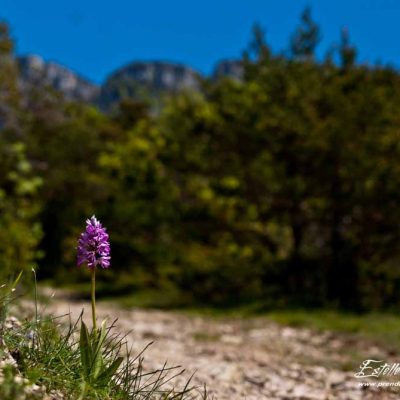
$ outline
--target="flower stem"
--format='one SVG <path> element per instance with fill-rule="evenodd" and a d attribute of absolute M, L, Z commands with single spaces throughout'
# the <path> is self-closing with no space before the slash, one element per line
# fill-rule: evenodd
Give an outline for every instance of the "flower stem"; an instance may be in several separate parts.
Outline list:
<path fill-rule="evenodd" d="M 93 329 L 95 332 L 97 328 L 96 321 L 96 313 L 95 294 L 95 275 L 96 269 L 97 268 L 93 267 L 91 273 L 91 297 L 92 313 L 93 325 Z"/>

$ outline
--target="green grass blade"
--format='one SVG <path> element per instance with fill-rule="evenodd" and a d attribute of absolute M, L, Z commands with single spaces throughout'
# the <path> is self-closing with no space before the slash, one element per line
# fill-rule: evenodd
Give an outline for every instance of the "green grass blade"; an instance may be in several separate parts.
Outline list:
<path fill-rule="evenodd" d="M 113 376 L 116 372 L 121 364 L 123 360 L 123 357 L 118 357 L 113 361 L 111 365 L 107 368 L 99 375 L 97 379 L 96 384 L 103 387 L 107 385 L 110 381 Z"/>
<path fill-rule="evenodd" d="M 14 281 L 11 286 L 11 290 L 14 289 L 15 289 L 19 282 L 22 276 L 23 272 L 22 269 Z"/>

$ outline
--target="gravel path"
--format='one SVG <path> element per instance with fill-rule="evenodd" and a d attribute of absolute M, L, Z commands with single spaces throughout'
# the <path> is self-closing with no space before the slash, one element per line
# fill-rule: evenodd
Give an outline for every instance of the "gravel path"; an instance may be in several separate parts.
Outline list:
<path fill-rule="evenodd" d="M 236 319 L 216 319 L 183 315 L 178 313 L 136 309 L 128 310 L 119 308 L 112 304 L 98 303 L 99 320 L 107 317 L 110 321 L 118 317 L 117 326 L 120 331 L 128 334 L 127 339 L 133 347 L 134 352 L 138 352 L 150 342 L 155 341 L 146 351 L 144 365 L 147 370 L 161 368 L 165 361 L 170 365 L 182 365 L 186 369 L 185 379 L 195 372 L 194 383 L 201 385 L 206 384 L 210 395 L 219 400 L 296 399 L 336 399 L 340 400 L 367 399 L 396 399 L 400 398 L 396 388 L 360 387 L 359 383 L 368 381 L 355 378 L 354 374 L 362 361 L 370 358 L 390 362 L 400 362 L 400 358 L 372 344 L 352 336 L 340 335 L 328 332 L 317 332 L 302 328 L 282 327 L 264 318 L 258 318 L 242 320 Z M 70 312 L 76 317 L 84 307 L 86 311 L 85 320 L 90 321 L 90 303 L 68 301 L 54 298 L 47 307 L 47 311 L 60 315 Z M 385 378 L 381 378 L 372 382 L 382 382 Z"/>

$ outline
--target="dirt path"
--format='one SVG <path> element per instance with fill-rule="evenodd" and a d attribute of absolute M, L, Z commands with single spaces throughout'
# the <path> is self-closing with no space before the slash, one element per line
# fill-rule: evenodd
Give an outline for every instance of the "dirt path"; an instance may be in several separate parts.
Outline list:
<path fill-rule="evenodd" d="M 108 318 L 112 320 L 118 317 L 117 327 L 122 332 L 129 333 L 127 337 L 135 352 L 140 352 L 149 342 L 154 341 L 153 345 L 146 351 L 144 364 L 147 369 L 159 369 L 167 359 L 169 365 L 182 365 L 186 370 L 186 377 L 195 372 L 194 383 L 201 385 L 206 384 L 210 394 L 221 400 L 292 399 L 400 399 L 393 388 L 360 388 L 358 379 L 353 376 L 362 361 L 369 358 L 391 362 L 400 361 L 378 347 L 350 336 L 344 336 L 331 333 L 318 333 L 307 329 L 283 327 L 262 318 L 241 320 L 225 319 L 209 319 L 201 317 L 192 317 L 176 313 L 135 309 L 129 310 L 121 309 L 111 304 L 99 303 L 98 308 L 99 319 Z M 47 307 L 48 311 L 59 315 L 70 312 L 77 317 L 83 307 L 86 311 L 86 320 L 90 322 L 90 307 L 88 303 L 66 301 L 55 297 Z"/>

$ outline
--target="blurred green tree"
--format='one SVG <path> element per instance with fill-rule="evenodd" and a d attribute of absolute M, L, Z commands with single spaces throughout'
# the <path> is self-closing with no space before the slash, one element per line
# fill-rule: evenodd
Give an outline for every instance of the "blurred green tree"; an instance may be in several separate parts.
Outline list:
<path fill-rule="evenodd" d="M 17 79 L 18 73 L 15 61 L 13 57 L 13 42 L 9 35 L 8 25 L 0 22 L 0 261 L 1 269 L 0 278 L 3 282 L 11 276 L 18 274 L 20 270 L 29 270 L 32 266 L 32 262 L 38 257 L 37 246 L 41 236 L 40 225 L 37 220 L 40 204 L 37 196 L 41 181 L 34 173 L 31 165 L 26 156 L 26 146 L 23 142 L 25 136 L 26 124 L 23 113 Z"/>

